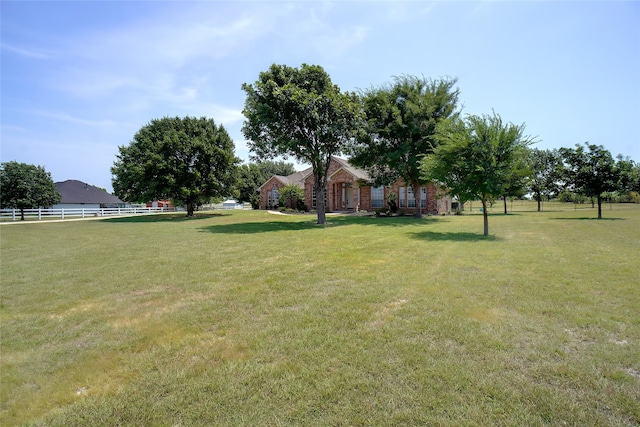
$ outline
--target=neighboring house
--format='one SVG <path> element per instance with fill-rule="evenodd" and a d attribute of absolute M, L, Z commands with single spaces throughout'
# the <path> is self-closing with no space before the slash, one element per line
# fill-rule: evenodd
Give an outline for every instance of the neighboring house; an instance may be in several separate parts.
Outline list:
<path fill-rule="evenodd" d="M 242 208 L 242 204 L 235 200 L 229 199 L 227 200 L 225 200 L 222 204 L 223 209 L 240 209 Z"/>
<path fill-rule="evenodd" d="M 385 209 L 389 207 L 388 203 L 389 195 L 394 192 L 398 209 L 407 212 L 414 212 L 416 208 L 416 202 L 411 188 L 401 179 L 388 186 L 372 186 L 367 172 L 352 165 L 346 160 L 334 157 L 329 167 L 325 205 L 327 211 L 351 211 Z M 272 209 L 278 206 L 279 189 L 290 184 L 297 185 L 304 190 L 304 203 L 310 209 L 316 209 L 316 196 L 312 167 L 288 176 L 274 175 L 259 188 L 261 209 Z M 451 212 L 451 198 L 447 196 L 436 197 L 436 188 L 432 183 L 421 187 L 421 203 L 423 213 Z"/>
<path fill-rule="evenodd" d="M 101 189 L 82 182 L 77 180 L 69 180 L 61 182 L 54 183 L 61 195 L 61 202 L 53 207 L 55 209 L 92 209 L 109 208 L 126 207 L 125 203 L 115 196 Z"/>
<path fill-rule="evenodd" d="M 170 200 L 153 200 L 155 201 L 148 202 L 146 203 L 146 207 L 151 208 L 166 208 L 170 210 L 174 208 Z"/>

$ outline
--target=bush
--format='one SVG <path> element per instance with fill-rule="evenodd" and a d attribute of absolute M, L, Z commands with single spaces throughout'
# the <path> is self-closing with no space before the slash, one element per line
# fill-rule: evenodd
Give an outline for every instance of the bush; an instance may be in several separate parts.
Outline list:
<path fill-rule="evenodd" d="M 260 208 L 259 203 L 260 205 L 260 200 L 259 196 L 255 195 L 253 195 L 250 199 L 250 201 L 249 201 L 252 207 L 252 209 L 258 209 Z"/>
<path fill-rule="evenodd" d="M 590 198 L 576 193 L 574 193 L 568 190 L 563 190 L 558 194 L 557 201 L 565 203 L 577 203 L 581 204 L 590 202 Z"/>
<path fill-rule="evenodd" d="M 308 211 L 308 208 L 304 201 L 300 199 L 299 198 L 296 202 L 296 208 L 300 211 L 304 211 L 304 212 Z"/>

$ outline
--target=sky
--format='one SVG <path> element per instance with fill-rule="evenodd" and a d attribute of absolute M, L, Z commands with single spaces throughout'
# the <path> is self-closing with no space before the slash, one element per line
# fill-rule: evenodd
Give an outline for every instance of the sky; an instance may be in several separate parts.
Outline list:
<path fill-rule="evenodd" d="M 236 155 L 248 163 L 251 155 L 241 131 L 245 94 L 240 85 L 253 82 L 274 63 L 297 67 L 304 63 L 322 66 L 342 91 L 358 91 L 389 84 L 395 76 L 410 75 L 429 78 L 457 78 L 462 114 L 499 114 L 504 121 L 525 125 L 525 134 L 536 137 L 538 149 L 551 149 L 589 142 L 640 162 L 640 1 L 631 1 L 355 1 L 65 1 L 0 1 L 0 86 L 0 162 L 14 161 L 44 166 L 56 182 L 73 178 L 112 191 L 111 170 L 121 146 L 128 146 L 136 132 L 155 118 L 181 116 L 209 117 L 226 128 L 234 141 Z"/>

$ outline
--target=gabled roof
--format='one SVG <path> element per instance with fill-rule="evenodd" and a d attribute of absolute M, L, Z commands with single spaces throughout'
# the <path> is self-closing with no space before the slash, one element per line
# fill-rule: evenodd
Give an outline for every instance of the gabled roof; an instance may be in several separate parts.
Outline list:
<path fill-rule="evenodd" d="M 79 204 L 83 203 L 90 204 L 120 204 L 124 203 L 117 197 L 101 189 L 77 180 L 68 180 L 61 182 L 56 182 L 55 184 L 61 195 L 61 204 Z"/>
<path fill-rule="evenodd" d="M 329 178 L 337 173 L 342 169 L 346 171 L 352 175 L 358 180 L 368 181 L 370 179 L 368 173 L 365 171 L 352 165 L 346 160 L 340 158 L 334 157 L 334 160 L 341 165 L 341 168 L 337 169 Z"/>
<path fill-rule="evenodd" d="M 313 168 L 308 168 L 306 169 L 287 176 L 274 175 L 267 180 L 264 184 L 259 187 L 259 191 L 270 181 L 274 178 L 281 182 L 283 185 L 295 184 L 304 189 L 304 182 L 313 172 Z M 339 164 L 341 166 L 335 172 L 330 175 L 332 176 L 340 170 L 344 170 L 353 175 L 358 180 L 368 181 L 369 179 L 367 172 L 352 165 L 346 160 L 336 157 L 332 157 L 332 160 Z"/>
<path fill-rule="evenodd" d="M 304 170 L 296 172 L 293 174 L 286 176 L 274 175 L 267 180 L 264 184 L 259 187 L 259 191 L 273 178 L 278 180 L 285 185 L 291 184 L 295 184 L 304 189 L 304 182 L 307 177 L 312 173 L 312 168 L 308 168 Z"/>

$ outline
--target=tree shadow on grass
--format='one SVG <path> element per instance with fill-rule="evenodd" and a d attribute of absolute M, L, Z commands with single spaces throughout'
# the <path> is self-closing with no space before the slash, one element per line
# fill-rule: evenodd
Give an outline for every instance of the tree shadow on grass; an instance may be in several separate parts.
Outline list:
<path fill-rule="evenodd" d="M 425 219 L 417 219 L 410 217 L 382 218 L 368 217 L 360 217 L 347 215 L 337 216 L 327 216 L 327 225 L 317 225 L 316 218 L 303 221 L 292 221 L 284 219 L 280 221 L 244 222 L 227 224 L 220 224 L 210 225 L 202 228 L 202 231 L 225 234 L 248 234 L 284 231 L 311 230 L 326 228 L 331 228 L 349 225 L 400 227 L 410 225 L 414 225 L 421 221 L 426 225 Z"/>
<path fill-rule="evenodd" d="M 554 217 L 548 219 L 555 220 L 580 221 L 585 221 L 583 220 L 592 221 L 621 221 L 626 220 L 626 218 L 612 217 L 604 217 L 599 219 L 596 217 Z"/>
<path fill-rule="evenodd" d="M 202 231 L 221 234 L 249 234 L 264 233 L 284 231 L 294 231 L 315 229 L 321 227 L 323 227 L 312 222 L 267 221 L 262 222 L 246 222 L 226 224 L 220 224 L 212 225 L 201 228 Z"/>
<path fill-rule="evenodd" d="M 145 223 L 168 222 L 173 222 L 194 221 L 229 215 L 229 214 L 218 213 L 210 214 L 204 214 L 198 215 L 197 213 L 192 217 L 187 217 L 185 213 L 176 213 L 174 214 L 166 214 L 152 215 L 145 214 L 133 216 L 110 218 L 103 219 L 104 221 L 122 223 Z"/>
<path fill-rule="evenodd" d="M 439 241 L 473 242 L 499 241 L 500 239 L 494 235 L 485 236 L 479 233 L 459 232 L 445 232 L 423 231 L 422 232 L 410 233 L 410 236 L 418 240 Z"/>

